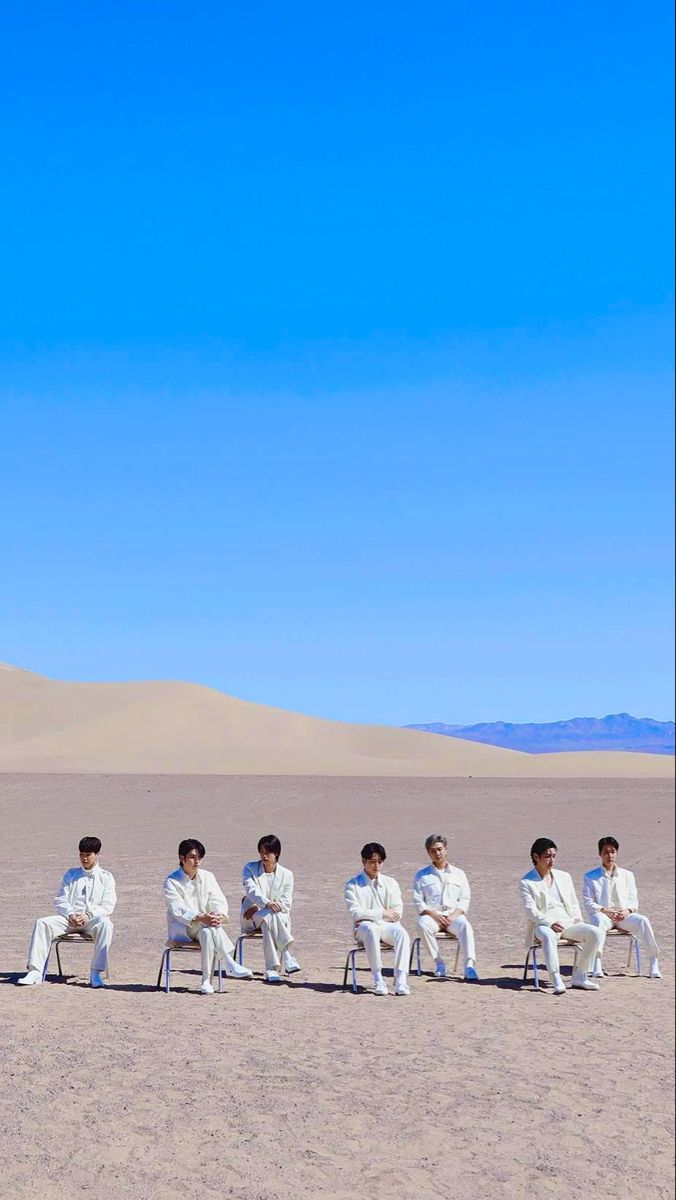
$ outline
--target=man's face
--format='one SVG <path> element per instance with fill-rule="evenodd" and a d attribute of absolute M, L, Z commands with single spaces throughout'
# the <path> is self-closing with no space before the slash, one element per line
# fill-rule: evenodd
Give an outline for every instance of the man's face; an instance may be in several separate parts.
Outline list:
<path fill-rule="evenodd" d="M 611 871 L 617 862 L 618 852 L 614 846 L 607 844 L 602 847 L 600 852 L 600 856 L 603 867 L 608 871 Z"/>
<path fill-rule="evenodd" d="M 362 860 L 365 872 L 369 878 L 374 879 L 378 877 L 382 864 L 382 860 L 378 854 L 374 854 L 370 858 Z"/>
<path fill-rule="evenodd" d="M 428 855 L 434 867 L 441 869 L 447 864 L 448 858 L 447 848 L 442 841 L 436 841 L 428 849 Z"/>
<path fill-rule="evenodd" d="M 261 848 L 259 851 L 259 857 L 266 872 L 270 872 L 274 871 L 277 863 L 277 856 L 270 850 L 266 848 Z"/>
<path fill-rule="evenodd" d="M 82 867 L 86 870 L 90 870 L 98 863 L 98 855 L 92 851 L 79 851 L 79 859 Z"/>
<path fill-rule="evenodd" d="M 546 875 L 553 867 L 556 859 L 557 851 L 554 847 L 548 849 L 542 854 L 535 859 L 535 866 L 541 875 Z"/>
<path fill-rule="evenodd" d="M 192 849 L 185 855 L 180 857 L 180 864 L 185 873 L 192 879 L 197 872 L 201 859 L 199 853 L 196 849 Z"/>

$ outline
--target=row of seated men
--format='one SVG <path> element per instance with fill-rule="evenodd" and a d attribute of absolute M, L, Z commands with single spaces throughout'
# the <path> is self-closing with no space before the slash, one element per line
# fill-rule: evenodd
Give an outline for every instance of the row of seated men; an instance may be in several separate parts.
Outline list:
<path fill-rule="evenodd" d="M 609 835 L 597 843 L 601 864 L 584 875 L 583 892 L 588 921 L 584 922 L 571 875 L 554 867 L 558 848 L 550 838 L 538 838 L 531 847 L 532 869 L 521 878 L 520 893 L 527 920 L 527 944 L 540 943 L 555 995 L 566 992 L 557 955 L 561 938 L 581 945 L 571 987 L 596 991 L 603 973 L 602 956 L 606 934 L 612 927 L 634 934 L 648 957 L 650 978 L 660 979 L 659 952 L 650 921 L 639 913 L 634 874 L 618 865 L 619 842 Z M 87 836 L 79 842 L 80 866 L 65 873 L 55 904 L 56 914 L 36 920 L 30 943 L 27 974 L 17 982 L 32 987 L 43 982 L 53 939 L 70 932 L 90 935 L 95 943 L 89 979 L 93 988 L 105 986 L 116 894 L 113 876 L 99 865 L 101 841 Z M 253 973 L 233 958 L 234 945 L 227 933 L 228 903 L 214 875 L 202 867 L 206 847 L 196 839 L 186 839 L 178 845 L 179 866 L 164 882 L 169 941 L 200 943 L 202 964 L 202 994 L 213 994 L 212 971 L 216 959 L 229 977 L 252 979 Z M 390 946 L 394 952 L 394 994 L 409 995 L 407 976 L 410 958 L 410 937 L 402 923 L 403 905 L 399 883 L 381 871 L 387 855 L 381 843 L 370 842 L 361 849 L 362 871 L 346 882 L 344 896 L 355 939 L 364 947 L 373 977 L 375 995 L 389 994 L 383 974 L 381 946 Z M 419 934 L 439 978 L 447 974 L 438 939 L 440 934 L 452 934 L 458 940 L 466 982 L 478 982 L 474 933 L 468 917 L 471 894 L 466 873 L 448 862 L 447 838 L 434 833 L 424 841 L 429 861 L 414 875 L 413 898 L 418 915 Z M 258 858 L 243 866 L 240 922 L 242 933 L 262 933 L 266 982 L 273 984 L 301 969 L 292 952 L 291 913 L 294 881 L 292 872 L 280 863 L 281 843 L 275 835 L 266 835 L 258 842 Z"/>

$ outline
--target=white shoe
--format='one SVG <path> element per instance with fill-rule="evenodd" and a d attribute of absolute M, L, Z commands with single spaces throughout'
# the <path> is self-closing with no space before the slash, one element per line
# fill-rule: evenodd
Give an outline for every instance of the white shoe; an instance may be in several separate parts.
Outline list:
<path fill-rule="evenodd" d="M 274 970 L 265 971 L 264 978 L 265 982 L 269 984 L 278 984 L 282 982 L 281 976 L 278 971 Z"/>
<path fill-rule="evenodd" d="M 410 995 L 410 987 L 406 981 L 401 981 L 403 982 L 398 983 L 395 989 L 395 995 L 400 996 L 406 996 Z"/>
<path fill-rule="evenodd" d="M 285 951 L 283 958 L 283 966 L 286 974 L 291 974 L 301 970 L 301 966 L 290 953 L 291 952 Z"/>
<path fill-rule="evenodd" d="M 573 977 L 571 986 L 575 989 L 600 991 L 600 986 L 598 983 L 594 982 L 585 975 L 581 974 Z"/>
<path fill-rule="evenodd" d="M 227 977 L 237 979 L 253 979 L 253 974 L 252 970 L 232 960 L 224 966 L 224 970 Z"/>
<path fill-rule="evenodd" d="M 435 965 L 435 977 L 440 978 L 446 978 L 447 975 L 446 966 L 442 959 L 437 959 Z"/>
<path fill-rule="evenodd" d="M 592 972 L 592 978 L 604 978 L 604 973 L 603 968 L 600 960 L 597 961 Z"/>
<path fill-rule="evenodd" d="M 659 969 L 659 963 L 657 958 L 650 959 L 649 970 L 649 978 L 654 979 L 662 979 L 661 973 Z"/>
<path fill-rule="evenodd" d="M 25 986 L 35 986 L 43 983 L 43 977 L 42 972 L 31 968 L 26 975 L 17 980 L 18 985 Z"/>
<path fill-rule="evenodd" d="M 90 973 L 90 986 L 93 988 L 103 988 L 106 986 L 105 981 L 101 972 L 92 970 Z"/>
<path fill-rule="evenodd" d="M 381 980 L 376 981 L 374 988 L 374 994 L 378 996 L 382 996 L 389 995 L 388 987 L 384 979 L 379 979 Z"/>
<path fill-rule="evenodd" d="M 210 981 L 206 980 L 201 985 L 200 989 L 200 993 L 204 995 L 210 995 L 214 994 L 214 988 Z"/>
<path fill-rule="evenodd" d="M 555 995 L 561 995 L 566 993 L 566 986 L 560 974 L 558 975 L 554 975 L 552 982 L 553 982 L 553 991 Z"/>

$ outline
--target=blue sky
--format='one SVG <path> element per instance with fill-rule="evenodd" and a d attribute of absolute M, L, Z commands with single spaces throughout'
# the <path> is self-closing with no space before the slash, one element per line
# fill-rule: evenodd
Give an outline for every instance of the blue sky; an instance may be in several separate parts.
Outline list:
<path fill-rule="evenodd" d="M 1 659 L 65 679 L 182 678 L 207 683 L 243 697 L 336 718 L 379 722 L 545 720 L 618 711 L 672 718 L 672 87 L 670 6 L 460 4 L 197 4 L 30 4 L 4 14 L 2 248 L 0 399 L 4 449 L 0 481 Z"/>

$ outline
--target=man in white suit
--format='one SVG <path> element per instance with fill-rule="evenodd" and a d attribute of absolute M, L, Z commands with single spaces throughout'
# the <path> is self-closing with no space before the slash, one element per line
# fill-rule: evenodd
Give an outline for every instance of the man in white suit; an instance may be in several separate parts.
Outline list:
<path fill-rule="evenodd" d="M 618 865 L 619 842 L 613 837 L 605 836 L 598 841 L 598 851 L 602 865 L 584 874 L 583 883 L 583 899 L 590 922 L 601 930 L 602 935 L 594 968 L 594 977 L 603 977 L 601 957 L 607 931 L 613 927 L 628 931 L 636 936 L 649 957 L 649 976 L 653 979 L 661 979 L 658 960 L 659 950 L 649 919 L 638 912 L 638 898 L 634 876 L 632 872 Z"/>
<path fill-rule="evenodd" d="M 287 975 L 300 971 L 300 965 L 288 949 L 294 940 L 291 932 L 290 915 L 293 897 L 294 876 L 290 870 L 279 863 L 281 852 L 281 842 L 274 834 L 262 836 L 257 847 L 259 858 L 244 865 L 242 877 L 244 895 L 241 906 L 240 921 L 242 932 L 248 933 L 262 930 L 265 970 L 264 978 L 267 983 L 276 984 L 281 982 L 280 970 L 282 966 Z"/>
<path fill-rule="evenodd" d="M 105 987 L 103 976 L 108 967 L 108 952 L 112 941 L 113 925 L 110 917 L 117 901 L 113 875 L 99 866 L 98 859 L 101 849 L 101 840 L 95 837 L 83 837 L 79 843 L 80 867 L 67 871 L 63 877 L 60 890 L 55 902 L 56 915 L 37 919 L 34 926 L 29 949 L 27 974 L 18 980 L 19 985 L 34 986 L 42 983 L 52 943 L 57 937 L 70 932 L 92 935 L 94 941 L 94 951 L 90 968 L 90 983 L 93 988 Z"/>
<path fill-rule="evenodd" d="M 453 933 L 459 940 L 464 966 L 464 977 L 467 982 L 478 982 L 478 976 L 475 966 L 475 946 L 473 930 L 467 916 L 471 897 L 470 887 L 466 874 L 458 868 L 448 863 L 447 838 L 441 834 L 430 834 L 425 841 L 425 848 L 431 861 L 416 873 L 413 885 L 413 900 L 418 913 L 418 924 L 424 945 L 435 966 L 435 976 L 442 978 L 446 976 L 446 967 L 437 942 L 437 935 L 441 932 Z"/>
<path fill-rule="evenodd" d="M 382 972 L 381 942 L 394 948 L 394 971 L 395 995 L 410 995 L 407 978 L 410 955 L 410 937 L 401 924 L 403 905 L 399 885 L 393 878 L 381 874 L 381 868 L 387 857 L 383 845 L 374 842 L 364 845 L 361 854 L 364 870 L 347 882 L 344 893 L 346 905 L 353 924 L 355 938 L 364 946 L 374 980 L 374 994 L 381 996 L 389 994 Z"/>
<path fill-rule="evenodd" d="M 215 957 L 222 962 L 227 975 L 234 978 L 252 979 L 252 972 L 236 963 L 232 956 L 234 947 L 224 928 L 228 915 L 227 901 L 213 874 L 201 868 L 200 864 L 206 853 L 204 845 L 196 839 L 184 839 L 178 846 L 179 868 L 164 880 L 164 893 L 167 909 L 168 937 L 170 941 L 194 941 L 200 943 L 202 973 L 201 994 L 214 994 L 214 989 L 211 983 L 212 964 Z"/>
<path fill-rule="evenodd" d="M 550 838 L 539 838 L 531 846 L 533 869 L 524 875 L 520 883 L 521 896 L 528 921 L 526 940 L 530 946 L 534 938 L 540 941 L 548 972 L 556 995 L 565 993 L 565 986 L 560 971 L 557 944 L 560 937 L 581 943 L 577 969 L 573 975 L 572 988 L 597 991 L 600 986 L 588 978 L 598 951 L 602 934 L 597 926 L 583 923 L 579 904 L 571 876 L 567 873 L 553 868 L 558 848 Z"/>

